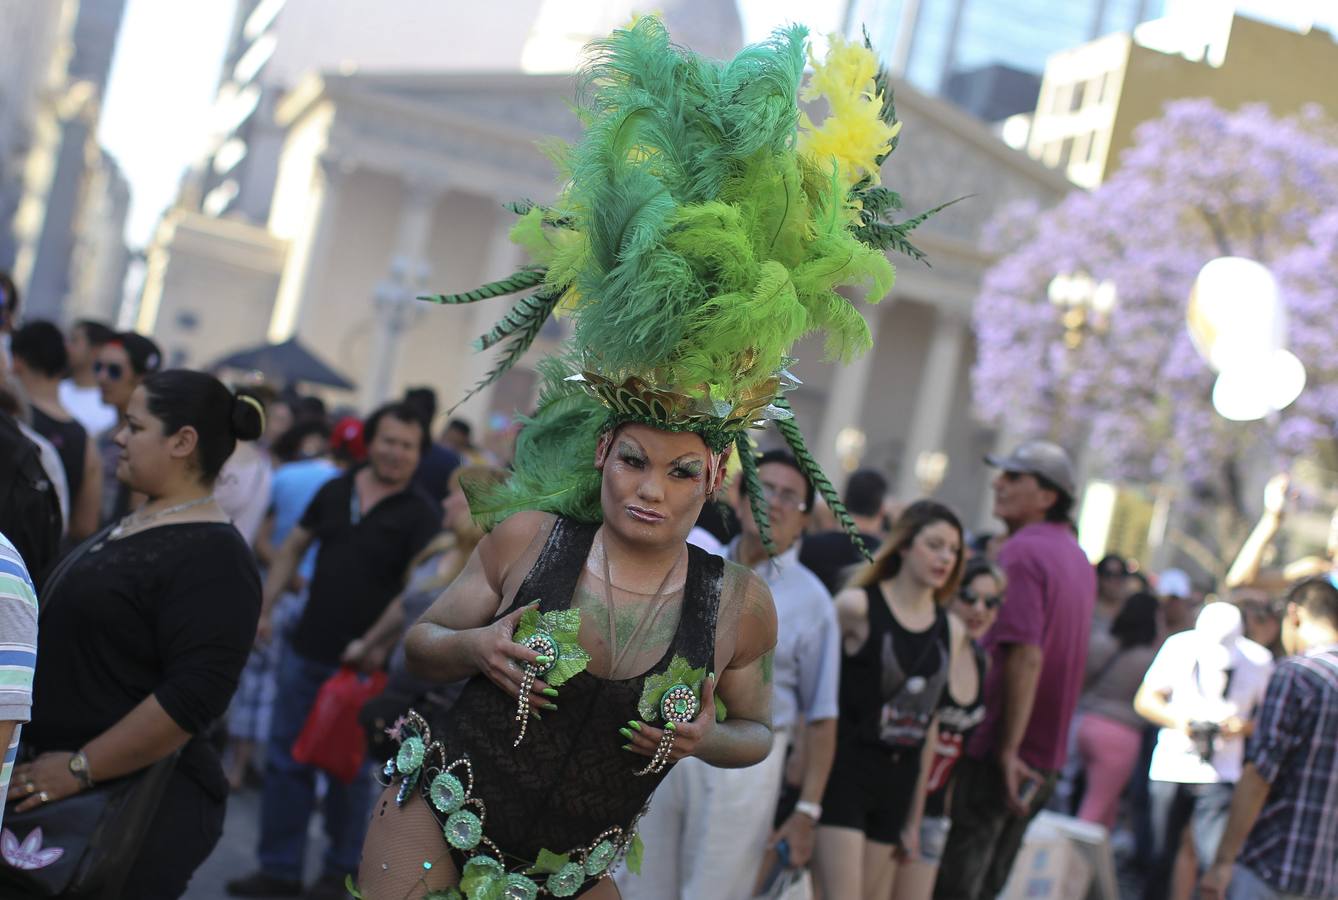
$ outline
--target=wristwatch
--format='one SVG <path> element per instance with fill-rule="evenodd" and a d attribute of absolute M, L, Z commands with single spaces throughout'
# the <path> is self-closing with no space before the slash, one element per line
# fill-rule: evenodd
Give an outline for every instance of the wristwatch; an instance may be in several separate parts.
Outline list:
<path fill-rule="evenodd" d="M 804 815 L 812 819 L 815 823 L 821 820 L 822 808 L 820 804 L 809 801 L 799 801 L 795 807 L 795 811 Z"/>
<path fill-rule="evenodd" d="M 87 789 L 94 786 L 89 769 L 89 763 L 85 752 L 81 750 L 73 755 L 69 761 L 68 766 L 70 772 L 80 783 L 83 788 Z"/>

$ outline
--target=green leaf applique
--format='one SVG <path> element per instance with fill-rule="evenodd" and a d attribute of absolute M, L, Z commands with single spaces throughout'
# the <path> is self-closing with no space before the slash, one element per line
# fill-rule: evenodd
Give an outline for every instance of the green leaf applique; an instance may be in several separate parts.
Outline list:
<path fill-rule="evenodd" d="M 625 858 L 625 863 L 629 872 L 636 875 L 641 875 L 644 846 L 639 832 L 634 834 Z"/>
<path fill-rule="evenodd" d="M 701 686 L 706 674 L 706 667 L 692 668 L 689 662 L 676 655 L 664 672 L 649 676 L 645 680 L 642 694 L 638 704 L 638 713 L 643 721 L 652 722 L 662 717 L 660 707 L 663 695 L 676 685 L 683 684 L 692 689 L 699 699 Z"/>
<path fill-rule="evenodd" d="M 540 632 L 548 634 L 557 646 L 557 657 L 551 669 L 541 675 L 542 679 L 555 688 L 586 669 L 590 656 L 579 643 L 580 611 L 572 608 L 541 613 L 536 607 L 530 607 L 522 614 L 512 638 L 519 644 Z"/>
<path fill-rule="evenodd" d="M 537 873 L 550 874 L 559 872 L 570 860 L 570 854 L 557 854 L 542 848 L 534 865 L 526 871 L 531 874 Z"/>

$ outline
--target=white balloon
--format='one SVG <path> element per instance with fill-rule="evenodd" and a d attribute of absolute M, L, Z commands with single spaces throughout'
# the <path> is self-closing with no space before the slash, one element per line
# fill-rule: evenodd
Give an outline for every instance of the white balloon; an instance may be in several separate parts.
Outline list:
<path fill-rule="evenodd" d="M 1238 257 L 1222 257 L 1210 261 L 1201 270 L 1192 289 L 1187 310 L 1187 322 L 1190 334 L 1197 351 L 1214 369 L 1220 372 L 1265 358 L 1286 346 L 1286 313 L 1279 297 L 1276 280 L 1267 268 L 1254 260 Z"/>
<path fill-rule="evenodd" d="M 1295 355 L 1285 350 L 1280 350 L 1275 353 L 1270 361 L 1266 378 L 1269 395 L 1269 402 L 1273 409 L 1280 410 L 1285 409 L 1298 398 L 1304 389 L 1307 379 L 1305 367 Z"/>

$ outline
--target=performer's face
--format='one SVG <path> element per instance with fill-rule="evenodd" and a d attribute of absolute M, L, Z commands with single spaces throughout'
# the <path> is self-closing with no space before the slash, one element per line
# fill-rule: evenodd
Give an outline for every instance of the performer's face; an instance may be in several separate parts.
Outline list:
<path fill-rule="evenodd" d="M 605 525 L 632 542 L 654 544 L 682 542 L 695 523 L 705 499 L 707 487 L 708 450 L 701 438 L 695 434 L 666 432 L 637 424 L 629 424 L 615 430 L 611 437 L 600 442 L 595 465 L 603 470 L 602 501 Z"/>

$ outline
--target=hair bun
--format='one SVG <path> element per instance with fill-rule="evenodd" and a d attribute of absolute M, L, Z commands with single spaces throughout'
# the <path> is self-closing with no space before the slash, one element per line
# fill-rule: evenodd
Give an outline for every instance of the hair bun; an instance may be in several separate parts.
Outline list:
<path fill-rule="evenodd" d="M 263 407 L 258 399 L 248 394 L 239 393 L 234 396 L 231 418 L 232 433 L 237 440 L 252 441 L 258 439 L 264 431 L 265 419 Z"/>

